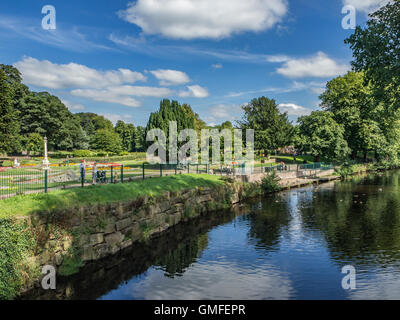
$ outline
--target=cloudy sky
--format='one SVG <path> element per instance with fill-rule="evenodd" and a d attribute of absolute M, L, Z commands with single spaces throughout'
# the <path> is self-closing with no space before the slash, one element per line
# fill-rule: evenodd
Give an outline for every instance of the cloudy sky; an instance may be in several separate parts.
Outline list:
<path fill-rule="evenodd" d="M 256 97 L 264 95 L 277 101 L 282 111 L 287 111 L 293 121 L 298 117 L 318 108 L 318 97 L 328 80 L 349 70 L 351 51 L 343 42 L 353 31 L 342 29 L 342 7 L 352 4 L 357 10 L 357 25 L 365 25 L 367 14 L 386 1 L 378 0 L 167 0 L 60 1 L 3 0 L 0 4 L 0 63 L 15 65 L 23 74 L 23 82 L 35 91 L 47 91 L 60 97 L 72 112 L 97 112 L 114 121 L 119 119 L 145 126 L 150 112 L 158 108 L 160 99 L 167 98 L 190 104 L 208 124 L 218 124 L 226 120 L 232 121 L 241 117 L 241 105 Z M 56 10 L 56 30 L 42 29 L 42 7 L 50 3 Z"/>

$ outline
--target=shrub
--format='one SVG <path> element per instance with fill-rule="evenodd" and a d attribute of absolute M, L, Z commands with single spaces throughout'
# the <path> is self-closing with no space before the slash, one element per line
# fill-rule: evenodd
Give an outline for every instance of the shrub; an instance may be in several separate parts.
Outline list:
<path fill-rule="evenodd" d="M 272 193 L 281 190 L 281 186 L 279 184 L 280 179 L 277 175 L 275 171 L 273 171 L 271 172 L 266 174 L 266 175 L 262 180 L 261 184 L 261 188 L 264 193 Z"/>
<path fill-rule="evenodd" d="M 15 297 L 27 279 L 23 278 L 28 274 L 22 269 L 22 261 L 33 253 L 34 242 L 31 234 L 25 230 L 24 226 L 13 221 L 2 219 L 0 221 L 0 300 L 11 299 Z"/>
<path fill-rule="evenodd" d="M 55 152 L 50 155 L 51 158 L 58 159 L 63 159 L 67 157 L 67 155 L 70 159 L 73 155 L 73 153 L 72 152 L 62 151 L 57 151 L 59 152 Z"/>
<path fill-rule="evenodd" d="M 234 183 L 235 181 L 235 179 L 231 177 L 225 176 L 224 176 L 220 178 L 221 180 L 227 183 Z"/>
<path fill-rule="evenodd" d="M 104 157 L 108 155 L 110 156 L 110 152 L 102 151 L 97 151 L 96 154 L 97 157 Z"/>
<path fill-rule="evenodd" d="M 8 160 L 6 160 L 2 162 L 2 167 L 11 167 L 13 166 L 13 162 Z"/>
<path fill-rule="evenodd" d="M 76 150 L 73 152 L 73 156 L 76 158 L 81 158 L 90 157 L 94 155 L 94 153 L 92 151 L 88 150 Z"/>

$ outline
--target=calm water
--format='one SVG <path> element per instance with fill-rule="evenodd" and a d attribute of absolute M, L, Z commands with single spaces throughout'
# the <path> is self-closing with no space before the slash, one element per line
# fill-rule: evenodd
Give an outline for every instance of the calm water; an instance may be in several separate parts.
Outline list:
<path fill-rule="evenodd" d="M 89 266 L 75 277 L 61 280 L 57 295 L 51 298 L 90 299 L 400 299 L 400 171 L 373 176 L 357 177 L 349 181 L 332 183 L 285 192 L 260 199 L 228 213 L 222 213 L 217 217 L 205 217 L 170 230 L 167 234 L 144 245 L 138 245 L 119 256 Z M 344 276 L 340 271 L 344 265 L 353 265 L 357 271 L 357 289 L 350 291 L 342 289 L 341 283 Z M 43 297 L 39 291 L 33 297 Z"/>

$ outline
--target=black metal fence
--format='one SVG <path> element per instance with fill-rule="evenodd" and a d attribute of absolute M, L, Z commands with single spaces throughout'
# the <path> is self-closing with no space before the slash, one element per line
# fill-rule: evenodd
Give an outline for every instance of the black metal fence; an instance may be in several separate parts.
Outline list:
<path fill-rule="evenodd" d="M 286 171 L 313 170 L 328 170 L 333 168 L 332 164 L 319 163 L 303 165 L 287 165 L 267 166 L 265 165 L 250 167 L 245 164 L 220 165 L 200 164 L 144 164 L 99 164 L 95 166 L 87 166 L 73 165 L 61 167 L 52 167 L 48 169 L 44 169 L 39 167 L 15 168 L 3 169 L 0 173 L 0 199 L 12 197 L 19 195 L 35 193 L 46 193 L 52 190 L 79 187 L 83 187 L 96 184 L 123 183 L 151 178 L 182 174 L 208 174 L 224 176 L 225 175 L 240 175 L 256 173 L 264 173 L 274 171 L 282 172 Z"/>

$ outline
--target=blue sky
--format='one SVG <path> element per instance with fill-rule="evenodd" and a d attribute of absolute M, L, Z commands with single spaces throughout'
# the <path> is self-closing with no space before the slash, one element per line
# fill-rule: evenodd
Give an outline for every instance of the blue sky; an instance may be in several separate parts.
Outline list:
<path fill-rule="evenodd" d="M 353 5 L 357 11 L 357 25 L 365 24 L 367 14 L 383 1 L 379 0 L 167 0 L 60 1 L 3 0 L 0 4 L 0 63 L 16 65 L 24 76 L 23 82 L 36 91 L 47 91 L 60 97 L 72 112 L 97 112 L 114 121 L 119 119 L 139 125 L 145 125 L 151 112 L 158 110 L 160 99 L 168 98 L 189 104 L 208 124 L 218 124 L 226 120 L 233 121 L 241 117 L 240 106 L 254 98 L 264 95 L 277 101 L 282 111 L 287 111 L 293 121 L 300 115 L 306 114 L 318 108 L 318 96 L 328 80 L 350 70 L 351 51 L 343 42 L 353 31 L 342 29 L 343 5 Z M 56 30 L 42 29 L 42 8 L 51 4 L 56 10 Z"/>

